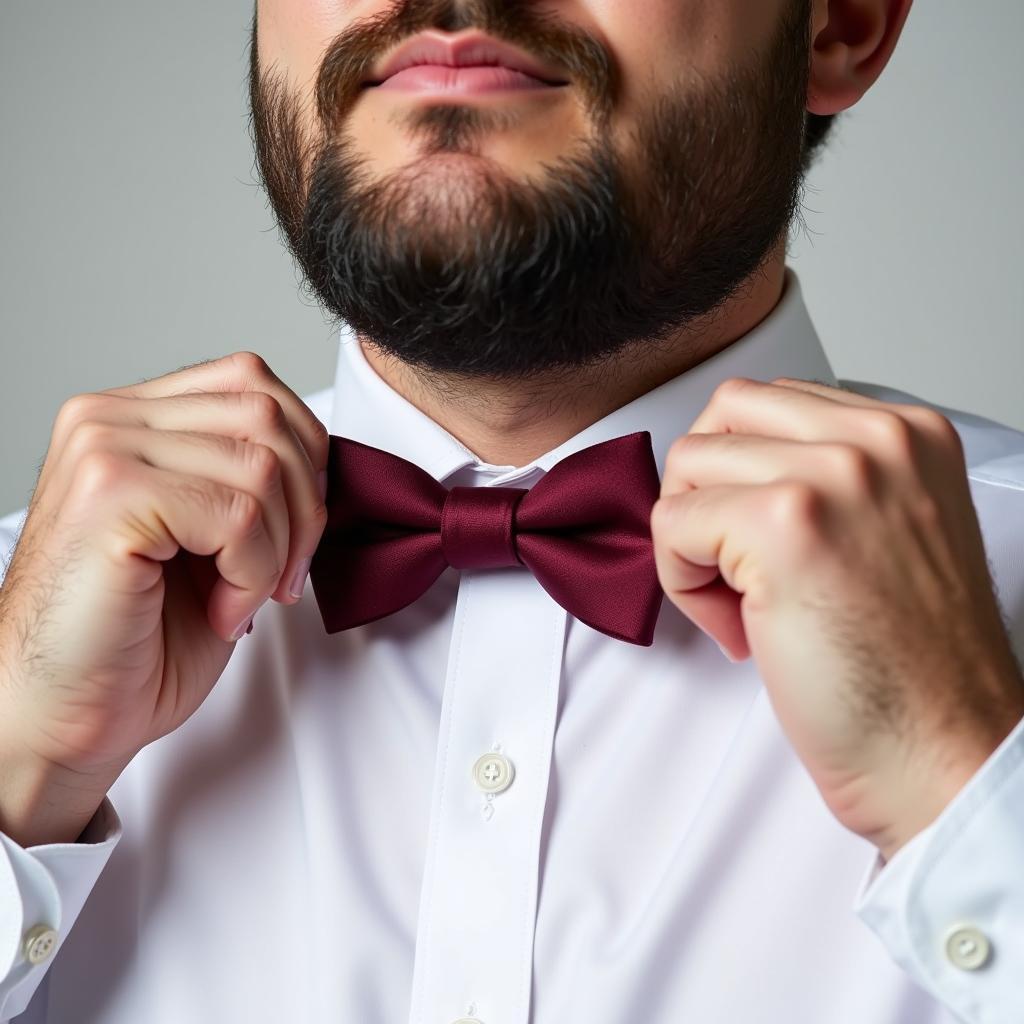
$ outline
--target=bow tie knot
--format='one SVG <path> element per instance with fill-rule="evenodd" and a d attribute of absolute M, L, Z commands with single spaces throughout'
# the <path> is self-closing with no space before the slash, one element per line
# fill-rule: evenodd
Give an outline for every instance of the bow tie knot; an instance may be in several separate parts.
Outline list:
<path fill-rule="evenodd" d="M 527 492 L 524 488 L 500 487 L 474 487 L 454 486 L 448 490 L 442 510 L 440 525 L 442 550 L 447 563 L 458 570 L 506 567 L 522 564 L 517 551 L 515 536 L 515 514 L 517 505 Z"/>

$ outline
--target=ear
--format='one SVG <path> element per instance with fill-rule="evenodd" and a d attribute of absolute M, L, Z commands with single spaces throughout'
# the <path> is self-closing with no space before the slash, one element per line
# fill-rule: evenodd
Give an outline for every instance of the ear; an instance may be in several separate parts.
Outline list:
<path fill-rule="evenodd" d="M 888 62 L 910 11 L 912 0 L 814 0 L 811 31 L 812 51 L 807 106 L 808 112 L 823 115 L 836 113 L 854 105 L 876 80 Z"/>

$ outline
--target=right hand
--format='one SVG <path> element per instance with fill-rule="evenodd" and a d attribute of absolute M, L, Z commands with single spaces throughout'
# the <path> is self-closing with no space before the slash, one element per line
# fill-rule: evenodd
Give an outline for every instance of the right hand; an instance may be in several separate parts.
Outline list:
<path fill-rule="evenodd" d="M 20 753 L 97 783 L 98 800 L 140 748 L 180 726 L 207 697 L 254 612 L 269 598 L 291 605 L 290 583 L 317 547 L 327 519 L 320 487 L 328 456 L 328 432 L 311 411 L 254 353 L 240 352 L 139 384 L 71 397 L 61 408 L 20 538 L 0 595 L 0 718 L 3 743 L 16 742 Z"/>

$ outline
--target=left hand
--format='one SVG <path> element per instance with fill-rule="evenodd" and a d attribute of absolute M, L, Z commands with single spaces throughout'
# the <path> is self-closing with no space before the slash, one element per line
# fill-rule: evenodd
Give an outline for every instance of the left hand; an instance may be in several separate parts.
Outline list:
<path fill-rule="evenodd" d="M 875 843 L 886 859 L 936 817 L 1024 715 L 1024 680 L 1013 652 L 992 583 L 958 432 L 948 419 L 927 406 L 887 403 L 821 384 L 787 378 L 764 382 L 734 377 L 719 386 L 686 435 L 679 437 L 668 452 L 659 499 L 652 510 L 651 525 L 659 579 L 670 600 L 736 660 L 753 655 L 780 723 L 830 809 L 844 826 Z"/>

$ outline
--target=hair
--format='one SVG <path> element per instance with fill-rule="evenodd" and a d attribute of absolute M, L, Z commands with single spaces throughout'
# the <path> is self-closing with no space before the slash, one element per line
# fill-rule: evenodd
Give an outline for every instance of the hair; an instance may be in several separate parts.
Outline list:
<path fill-rule="evenodd" d="M 820 153 L 834 129 L 835 118 L 839 115 L 833 114 L 824 115 L 809 113 L 806 118 L 805 127 L 805 140 L 803 164 L 803 170 L 806 174 Z"/>

